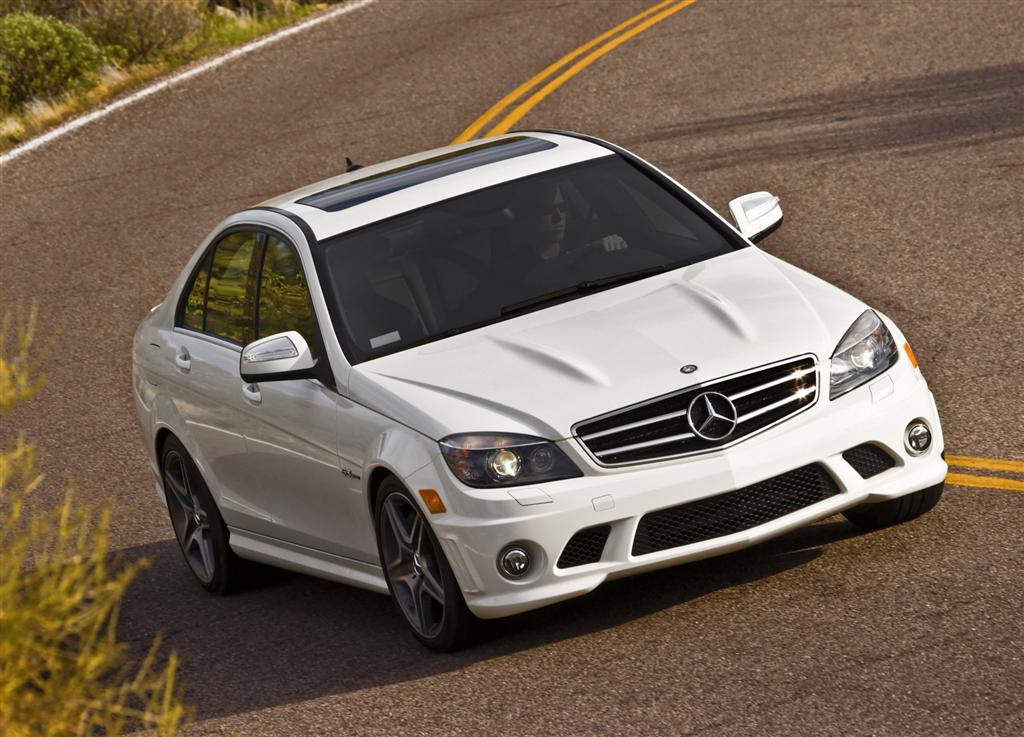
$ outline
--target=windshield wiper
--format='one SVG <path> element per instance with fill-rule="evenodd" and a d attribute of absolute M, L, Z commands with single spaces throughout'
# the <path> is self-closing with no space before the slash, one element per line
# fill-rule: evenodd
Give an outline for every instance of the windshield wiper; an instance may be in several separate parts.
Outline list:
<path fill-rule="evenodd" d="M 501 316 L 505 316 L 530 310 L 543 305 L 564 300 L 566 297 L 580 296 L 641 279 L 663 272 L 676 269 L 688 265 L 685 261 L 673 264 L 656 266 L 592 280 L 582 281 L 575 285 L 557 290 L 502 307 L 500 311 Z"/>

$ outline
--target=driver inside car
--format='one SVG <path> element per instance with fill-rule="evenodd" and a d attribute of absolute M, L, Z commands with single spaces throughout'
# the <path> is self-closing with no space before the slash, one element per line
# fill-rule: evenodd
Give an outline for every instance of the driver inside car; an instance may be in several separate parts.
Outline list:
<path fill-rule="evenodd" d="M 522 244 L 531 250 L 538 260 L 535 266 L 526 272 L 526 280 L 531 283 L 543 284 L 572 269 L 579 259 L 598 254 L 624 250 L 628 248 L 626 240 L 618 234 L 611 234 L 586 242 L 574 248 L 572 241 L 579 240 L 579 234 L 573 232 L 574 227 L 587 225 L 571 219 L 572 212 L 561 187 L 553 182 L 542 182 L 532 191 L 533 196 L 522 214 L 521 232 Z"/>

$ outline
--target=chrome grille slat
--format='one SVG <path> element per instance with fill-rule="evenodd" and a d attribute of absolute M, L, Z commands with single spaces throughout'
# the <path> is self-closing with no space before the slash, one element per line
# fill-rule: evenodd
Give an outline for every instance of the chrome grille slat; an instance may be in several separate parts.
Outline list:
<path fill-rule="evenodd" d="M 636 403 L 575 424 L 572 433 L 597 463 L 604 466 L 618 466 L 710 452 L 729 446 L 790 418 L 814 405 L 820 395 L 817 358 L 808 354 L 709 381 Z M 735 406 L 737 418 L 732 433 L 719 440 L 710 440 L 694 432 L 687 416 L 693 399 L 707 391 L 725 395 Z"/>
<path fill-rule="evenodd" d="M 600 431 L 583 436 L 581 436 L 581 440 L 587 441 L 599 438 L 608 435 L 651 424 L 658 422 L 685 416 L 686 410 L 669 413 L 655 417 L 630 423 L 606 430 Z"/>
<path fill-rule="evenodd" d="M 603 456 L 648 447 L 652 447 L 690 438 L 694 436 L 693 432 L 674 436 L 628 445 L 606 450 L 596 453 L 599 456 Z"/>
<path fill-rule="evenodd" d="M 734 401 L 758 392 L 790 381 L 794 381 L 814 371 L 814 368 L 799 371 L 790 376 L 785 376 L 773 381 L 752 388 L 738 393 L 729 395 L 729 399 Z"/>
<path fill-rule="evenodd" d="M 815 393 L 816 389 L 814 392 L 809 392 L 803 395 L 792 395 L 772 404 L 760 408 L 737 418 L 737 425 L 755 418 L 787 404 Z"/>

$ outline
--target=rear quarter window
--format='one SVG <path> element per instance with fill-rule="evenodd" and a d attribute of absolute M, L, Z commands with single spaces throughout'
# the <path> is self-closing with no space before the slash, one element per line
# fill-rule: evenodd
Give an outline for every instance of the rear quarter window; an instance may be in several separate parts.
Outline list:
<path fill-rule="evenodd" d="M 210 254 L 208 251 L 204 256 L 198 268 L 193 276 L 192 281 L 186 292 L 186 297 L 182 308 L 180 324 L 186 327 L 199 331 L 205 331 L 205 315 L 206 295 L 208 283 Z"/>

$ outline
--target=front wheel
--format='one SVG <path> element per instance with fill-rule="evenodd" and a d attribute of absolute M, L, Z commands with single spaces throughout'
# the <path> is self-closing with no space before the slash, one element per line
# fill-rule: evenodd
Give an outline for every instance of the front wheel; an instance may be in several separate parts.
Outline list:
<path fill-rule="evenodd" d="M 871 530 L 883 528 L 908 521 L 920 516 L 932 509 L 941 498 L 944 487 L 944 481 L 934 486 L 884 502 L 864 504 L 842 512 L 847 519 L 863 529 Z"/>
<path fill-rule="evenodd" d="M 427 647 L 437 651 L 450 652 L 470 644 L 477 636 L 479 621 L 467 608 L 459 586 L 437 539 L 413 498 L 397 479 L 390 477 L 383 482 L 378 494 L 376 509 L 378 551 L 389 590 L 416 638 Z"/>

